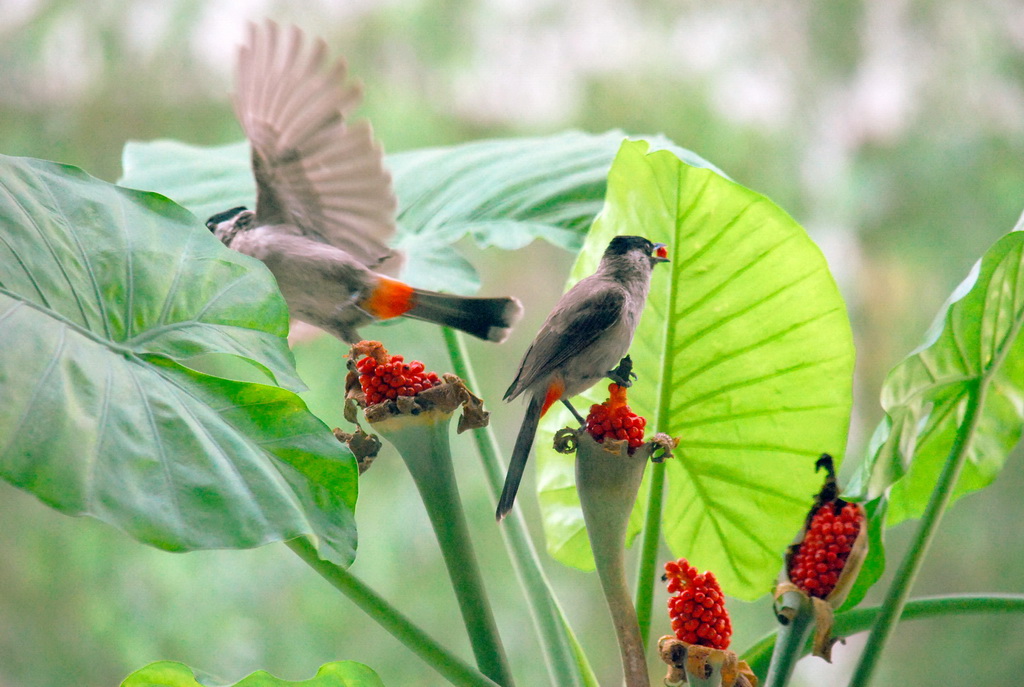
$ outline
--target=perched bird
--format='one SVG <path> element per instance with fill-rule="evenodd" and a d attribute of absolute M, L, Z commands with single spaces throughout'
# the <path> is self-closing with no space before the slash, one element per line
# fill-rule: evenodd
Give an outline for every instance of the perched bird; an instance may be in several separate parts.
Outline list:
<path fill-rule="evenodd" d="M 536 433 L 539 420 L 555 401 L 562 401 L 583 425 L 584 420 L 568 400 L 607 376 L 627 387 L 630 381 L 611 371 L 627 353 L 646 301 L 654 265 L 668 261 L 666 246 L 638 236 L 616 236 L 609 244 L 595 273 L 581 280 L 558 301 L 525 354 L 516 377 L 504 396 L 505 400 L 512 400 L 524 393 L 529 394 L 529 403 L 516 442 L 495 516 L 500 521 L 512 507 Z"/>
<path fill-rule="evenodd" d="M 360 340 L 357 328 L 374 320 L 405 316 L 459 329 L 482 339 L 501 342 L 522 312 L 517 298 L 472 298 L 418 289 L 396 279 L 402 257 L 387 244 L 395 232 L 396 201 L 380 147 L 367 122 L 347 123 L 346 117 L 362 98 L 359 86 L 345 83 L 346 65 L 342 59 L 328 66 L 326 43 L 318 39 L 310 49 L 300 29 L 283 30 L 269 20 L 261 25 L 250 24 L 248 38 L 238 53 L 234 108 L 252 148 L 252 165 L 257 191 L 256 211 L 240 206 L 211 216 L 206 225 L 226 246 L 263 261 L 274 275 L 294 317 L 325 329 L 348 343 Z"/>

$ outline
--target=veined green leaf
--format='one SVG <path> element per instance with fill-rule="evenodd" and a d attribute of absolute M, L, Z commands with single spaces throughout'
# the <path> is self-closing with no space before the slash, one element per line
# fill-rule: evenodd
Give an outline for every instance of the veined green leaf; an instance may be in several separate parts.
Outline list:
<path fill-rule="evenodd" d="M 350 661 L 328 663 L 322 666 L 312 679 L 297 681 L 289 681 L 278 678 L 264 671 L 257 671 L 237 682 L 231 683 L 231 687 L 384 687 L 383 683 L 373 670 L 362 664 Z M 134 672 L 123 681 L 121 687 L 211 687 L 218 684 L 227 685 L 204 678 L 201 683 L 193 670 L 181 663 L 169 661 L 158 661 Z"/>
<path fill-rule="evenodd" d="M 247 141 L 217 146 L 196 146 L 172 140 L 163 139 L 145 142 L 127 142 L 122 153 L 123 176 L 118 181 L 119 185 L 163 194 L 189 210 L 202 221 L 216 213 L 238 206 L 254 207 L 256 191 L 255 181 L 251 171 L 250 148 Z"/>
<path fill-rule="evenodd" d="M 519 248 L 539 237 L 570 250 L 577 250 L 604 197 L 608 169 L 625 134 L 613 131 L 598 135 L 572 131 L 546 137 L 485 140 L 448 147 L 415 150 L 388 155 L 386 163 L 392 174 L 399 203 L 397 246 L 407 253 L 402 277 L 420 287 L 463 293 L 476 292 L 480 280 L 473 267 L 451 247 L 468 234 L 482 247 Z M 130 142 L 124 147 L 122 185 L 160 192 L 179 202 L 202 219 L 236 205 L 254 206 L 255 190 L 246 143 L 215 147 L 198 147 L 172 141 Z M 660 136 L 652 139 L 656 147 L 670 148 L 693 165 L 709 167 L 708 163 Z"/>
<path fill-rule="evenodd" d="M 852 399 L 853 344 L 845 307 L 820 250 L 794 220 L 765 198 L 708 170 L 686 165 L 669 151 L 649 152 L 645 142 L 624 142 L 610 173 L 606 203 L 571 273 L 570 285 L 594 271 L 610 238 L 620 234 L 638 234 L 669 245 L 672 262 L 655 268 L 649 300 L 630 352 L 639 379 L 629 391 L 630 407 L 649 419 L 648 430 L 666 432 L 681 439 L 675 457 L 667 463 L 668 483 L 662 530 L 672 553 L 716 574 L 727 594 L 750 600 L 768 592 L 781 566 L 784 549 L 798 531 L 821 481 L 813 465 L 823 451 L 839 460 L 844 452 Z M 559 456 L 550 448 L 553 432 L 571 421 L 566 411 L 548 413 L 538 437 L 540 496 L 550 552 L 562 562 L 584 568 L 592 566 L 572 477 L 572 456 Z M 577 401 L 580 412 L 607 396 L 607 385 L 599 384 Z"/>
<path fill-rule="evenodd" d="M 870 455 L 848 493 L 861 498 L 874 498 L 889 488 L 889 524 L 921 516 L 959 428 L 972 393 L 984 395 L 977 426 L 967 445 L 967 461 L 951 496 L 953 500 L 989 485 L 1000 472 L 1011 449 L 1020 441 L 1024 422 L 1024 339 L 1019 335 L 1024 318 L 1024 233 L 1012 232 L 995 243 L 952 294 L 926 337 L 925 344 L 896 366 L 887 377 L 882 389 L 882 404 L 887 416 L 878 430 Z"/>
<path fill-rule="evenodd" d="M 864 503 L 867 518 L 866 523 L 868 530 L 868 550 L 860 571 L 839 611 L 844 611 L 857 607 L 865 597 L 867 593 L 878 581 L 885 571 L 886 559 L 885 541 L 884 537 L 888 503 L 884 496 L 877 499 Z"/>
<path fill-rule="evenodd" d="M 0 251 L 0 287 L 100 337 L 133 350 L 164 354 L 186 365 L 210 352 L 235 354 L 264 369 L 268 380 L 299 391 L 305 387 L 294 372 L 294 361 L 285 339 L 288 330 L 287 309 L 270 274 L 259 262 L 224 249 L 181 208 L 156 195 L 131 192 L 93 178 L 74 167 L 25 158 L 0 157 L 0 227 L 3 231 Z"/>
<path fill-rule="evenodd" d="M 231 380 L 204 373 L 230 356 L 264 370 L 264 376 L 300 386 L 286 342 L 287 310 L 270 273 L 258 262 L 224 248 L 185 211 L 159 195 L 126 190 L 92 178 L 75 168 L 35 160 L 0 157 L 0 476 L 66 514 L 89 515 L 112 524 L 147 544 L 170 550 L 253 546 L 303 536 L 318 538 L 324 556 L 342 565 L 352 561 L 355 544 L 353 514 L 357 485 L 353 458 L 294 393 L 272 385 Z"/>

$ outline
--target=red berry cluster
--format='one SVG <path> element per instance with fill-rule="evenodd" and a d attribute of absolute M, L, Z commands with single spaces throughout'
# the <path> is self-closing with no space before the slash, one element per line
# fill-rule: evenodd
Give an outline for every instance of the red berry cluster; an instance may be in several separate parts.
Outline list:
<path fill-rule="evenodd" d="M 684 558 L 664 564 L 669 595 L 668 606 L 672 629 L 679 640 L 692 644 L 702 645 L 721 650 L 728 648 L 732 632 L 731 622 L 724 605 L 724 597 L 713 573 L 709 572 L 700 575 Z"/>
<path fill-rule="evenodd" d="M 425 389 L 442 384 L 435 372 L 424 372 L 424 364 L 419 361 L 404 362 L 403 356 L 399 355 L 390 356 L 383 354 L 381 362 L 372 357 L 366 357 L 358 361 L 356 365 L 359 372 L 359 381 L 364 394 L 367 406 L 375 405 L 389 399 L 394 399 L 400 396 L 414 396 Z"/>
<path fill-rule="evenodd" d="M 635 414 L 626 403 L 626 389 L 612 382 L 609 386 L 610 398 L 605 403 L 592 405 L 586 420 L 586 429 L 596 441 L 602 443 L 606 437 L 627 441 L 630 452 L 643 443 L 646 419 Z"/>
<path fill-rule="evenodd" d="M 862 510 L 855 504 L 836 500 L 823 504 L 812 517 L 803 540 L 790 559 L 789 577 L 793 584 L 812 596 L 825 599 L 834 589 L 863 523 L 864 518 Z"/>

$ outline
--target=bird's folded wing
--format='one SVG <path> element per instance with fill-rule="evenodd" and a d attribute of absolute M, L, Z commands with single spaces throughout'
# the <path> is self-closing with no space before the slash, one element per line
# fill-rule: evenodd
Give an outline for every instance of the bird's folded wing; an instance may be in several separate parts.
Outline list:
<path fill-rule="evenodd" d="M 583 353 L 597 342 L 606 331 L 620 321 L 625 299 L 624 291 L 614 288 L 578 288 L 585 286 L 581 281 L 576 288 L 564 295 L 542 326 L 539 334 L 525 355 L 518 376 L 506 393 L 506 398 L 513 398 L 535 383 L 561 368 L 567 361 Z"/>

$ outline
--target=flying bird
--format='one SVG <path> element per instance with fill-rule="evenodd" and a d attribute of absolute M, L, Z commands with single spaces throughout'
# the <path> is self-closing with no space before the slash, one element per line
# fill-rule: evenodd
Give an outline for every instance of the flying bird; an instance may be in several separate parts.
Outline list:
<path fill-rule="evenodd" d="M 286 31 L 268 20 L 261 25 L 250 24 L 248 35 L 238 54 L 233 102 L 236 115 L 251 145 L 251 161 L 257 189 L 256 210 L 238 207 L 210 216 L 206 226 L 228 247 L 263 261 L 275 277 L 292 316 L 319 327 L 350 343 L 360 340 L 358 328 L 370 322 L 402 316 L 455 328 L 485 340 L 501 342 L 521 314 L 521 304 L 513 297 L 466 297 L 419 289 L 397 279 L 403 256 L 387 244 L 395 233 L 397 203 L 381 149 L 367 121 L 350 122 L 346 119 L 362 98 L 360 86 L 346 82 L 347 65 L 342 58 L 328 65 L 326 43 L 318 38 L 311 47 L 298 27 Z"/>

